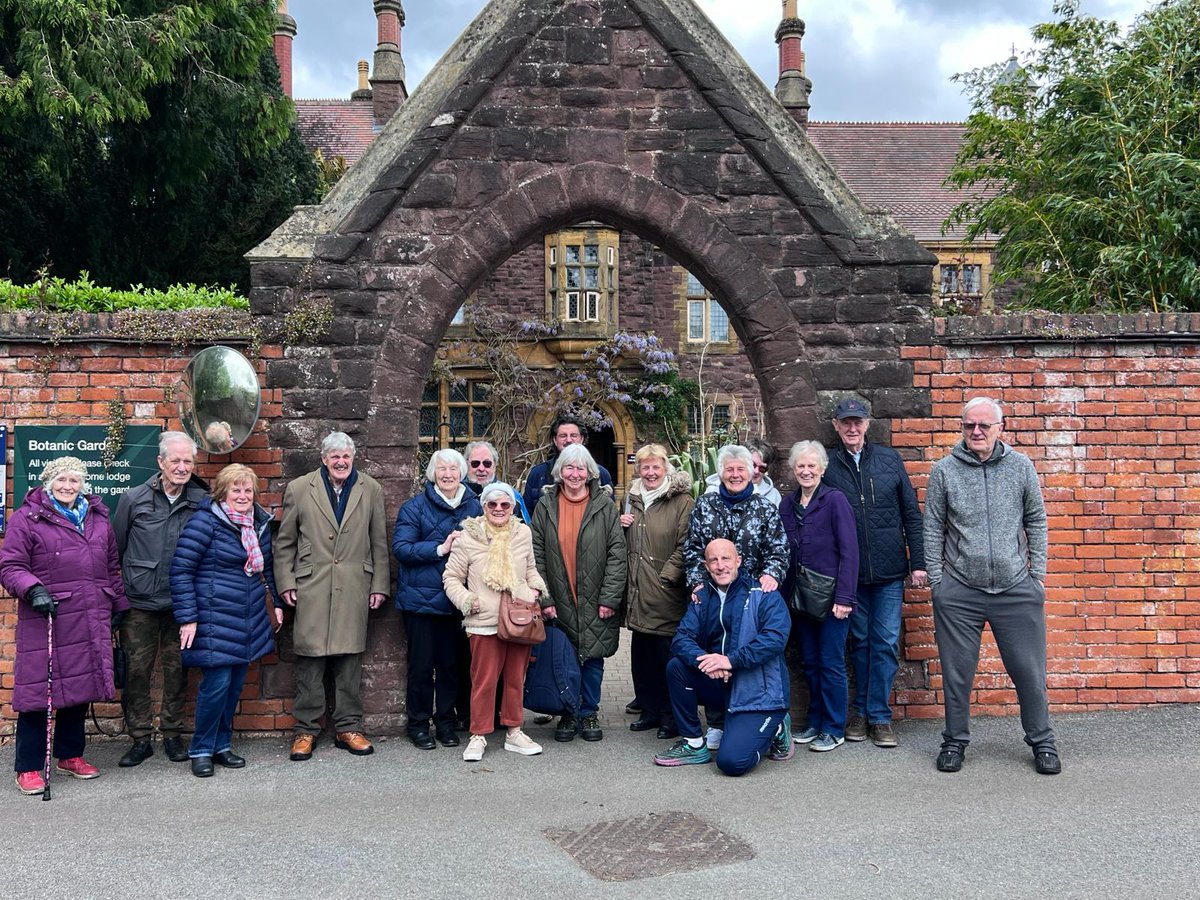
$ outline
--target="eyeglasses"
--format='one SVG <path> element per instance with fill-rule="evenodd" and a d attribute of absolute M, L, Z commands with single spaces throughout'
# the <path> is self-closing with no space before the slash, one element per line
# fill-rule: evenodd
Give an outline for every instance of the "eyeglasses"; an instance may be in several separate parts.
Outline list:
<path fill-rule="evenodd" d="M 497 510 L 511 509 L 514 504 L 504 501 L 489 501 L 485 504 L 488 509 Z"/>
<path fill-rule="evenodd" d="M 470 463 L 471 468 L 486 468 L 490 469 L 494 466 L 494 462 L 490 459 L 486 459 L 484 460 L 471 460 Z"/>
<path fill-rule="evenodd" d="M 986 432 L 1000 423 L 978 422 L 976 423 L 963 421 L 962 423 L 962 430 L 968 433 L 972 433 L 977 430 Z"/>

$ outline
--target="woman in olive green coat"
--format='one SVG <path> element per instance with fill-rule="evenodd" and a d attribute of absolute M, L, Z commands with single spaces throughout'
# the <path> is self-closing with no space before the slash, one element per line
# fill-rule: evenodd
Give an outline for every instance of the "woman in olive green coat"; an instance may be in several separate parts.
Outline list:
<path fill-rule="evenodd" d="M 551 472 L 555 484 L 548 486 L 534 511 L 531 525 L 537 567 L 549 589 L 539 599 L 546 617 L 557 620 L 580 654 L 582 681 L 582 696 L 579 719 L 570 715 L 562 717 L 554 734 L 557 741 L 571 741 L 577 732 L 587 741 L 600 741 L 604 735 L 597 721 L 605 658 L 614 655 L 618 647 L 621 609 L 626 578 L 626 548 L 618 511 L 607 488 L 600 487 L 598 467 L 586 448 L 575 443 L 562 450 Z"/>

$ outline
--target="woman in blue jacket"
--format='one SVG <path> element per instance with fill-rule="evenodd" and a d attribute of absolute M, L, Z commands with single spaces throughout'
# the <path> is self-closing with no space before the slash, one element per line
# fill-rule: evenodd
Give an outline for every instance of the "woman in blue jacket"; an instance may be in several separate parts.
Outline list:
<path fill-rule="evenodd" d="M 228 768 L 243 768 L 246 760 L 231 751 L 233 718 L 250 663 L 274 651 L 273 633 L 282 622 L 282 609 L 274 603 L 275 591 L 271 554 L 270 515 L 255 503 L 258 480 L 252 469 L 237 463 L 223 468 L 214 481 L 211 501 L 202 501 L 179 537 L 171 567 L 170 582 L 175 621 L 179 624 L 183 665 L 200 668 L 203 672 L 196 703 L 194 735 L 189 748 L 192 772 L 197 777 L 212 777 L 215 764 Z"/>
<path fill-rule="evenodd" d="M 443 574 L 450 550 L 461 533 L 460 526 L 465 519 L 483 515 L 478 498 L 463 482 L 468 467 L 462 454 L 450 448 L 434 452 L 425 472 L 427 483 L 423 492 L 407 501 L 398 512 L 392 543 L 393 552 L 400 563 L 395 604 L 402 611 L 408 646 L 408 671 L 406 695 L 409 740 L 420 749 L 435 749 L 436 743 L 429 730 L 432 717 L 438 741 L 449 748 L 460 745 L 455 732 L 456 718 L 469 719 L 469 710 L 455 709 L 461 655 L 466 648 L 462 638 L 462 616 L 444 593 Z"/>
<path fill-rule="evenodd" d="M 801 441 L 793 446 L 788 461 L 799 487 L 781 503 L 780 514 L 788 538 L 790 562 L 782 594 L 791 598 L 797 574 L 803 566 L 820 574 L 837 578 L 831 613 L 820 621 L 794 611 L 793 629 L 803 654 L 803 665 L 810 692 L 810 702 L 807 726 L 794 739 L 817 752 L 833 750 L 844 742 L 848 698 L 845 650 L 850 616 L 856 605 L 859 555 L 854 514 L 843 493 L 821 483 L 829 461 L 824 446 L 814 441 Z"/>

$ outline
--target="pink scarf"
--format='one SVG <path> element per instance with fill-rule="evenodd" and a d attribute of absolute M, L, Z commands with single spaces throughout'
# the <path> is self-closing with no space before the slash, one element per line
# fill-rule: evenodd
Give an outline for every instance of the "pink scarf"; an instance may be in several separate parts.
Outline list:
<path fill-rule="evenodd" d="M 247 561 L 244 568 L 245 574 L 250 575 L 264 570 L 264 560 L 254 526 L 254 520 L 253 511 L 247 514 L 237 513 L 223 500 L 219 505 L 233 524 L 239 526 L 241 542 L 247 553 Z"/>

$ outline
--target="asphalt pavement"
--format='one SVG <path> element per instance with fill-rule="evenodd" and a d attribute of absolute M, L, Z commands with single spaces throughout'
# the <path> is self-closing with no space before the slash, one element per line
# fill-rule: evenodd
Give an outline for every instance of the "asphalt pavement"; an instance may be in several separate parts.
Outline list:
<path fill-rule="evenodd" d="M 372 757 L 353 757 L 322 738 L 312 761 L 291 763 L 284 739 L 241 740 L 236 746 L 250 764 L 199 780 L 160 753 L 133 770 L 115 766 L 127 743 L 94 743 L 87 755 L 104 773 L 88 782 L 55 776 L 51 802 L 18 794 L 9 776 L 0 793 L 0 883 L 5 898 L 518 897 L 861 897 L 1132 898 L 1200 896 L 1200 707 L 1169 707 L 1055 717 L 1065 773 L 1054 777 L 1036 775 L 1016 718 L 976 718 L 963 772 L 945 775 L 934 770 L 940 721 L 898 722 L 901 747 L 888 751 L 863 742 L 818 755 L 799 747 L 794 760 L 765 763 L 741 780 L 723 777 L 713 765 L 668 769 L 653 766 L 652 754 L 667 743 L 611 725 L 602 742 L 556 744 L 548 727 L 526 727 L 546 748 L 540 757 L 503 752 L 503 735 L 493 736 L 482 763 L 463 763 L 460 750 L 419 751 L 402 739 L 380 740 Z M 14 750 L 0 747 L 0 766 L 11 773 Z"/>

